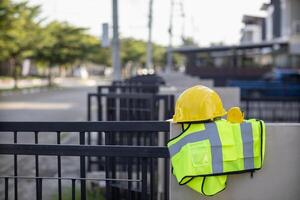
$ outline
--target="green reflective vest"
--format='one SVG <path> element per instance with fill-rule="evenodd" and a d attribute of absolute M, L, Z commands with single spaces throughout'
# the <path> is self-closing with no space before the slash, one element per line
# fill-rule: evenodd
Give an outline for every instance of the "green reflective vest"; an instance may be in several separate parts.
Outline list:
<path fill-rule="evenodd" d="M 204 123 L 199 123 L 183 124 L 184 129 L 182 133 L 168 142 L 168 146 L 171 158 L 171 162 L 173 167 L 173 173 L 180 185 L 186 184 L 193 189 L 206 195 L 212 195 L 222 190 L 226 187 L 226 174 L 246 172 L 257 170 L 261 168 L 264 160 L 265 144 L 265 125 L 263 121 L 253 119 L 244 121 L 243 123 L 232 123 L 223 119 L 212 122 Z"/>

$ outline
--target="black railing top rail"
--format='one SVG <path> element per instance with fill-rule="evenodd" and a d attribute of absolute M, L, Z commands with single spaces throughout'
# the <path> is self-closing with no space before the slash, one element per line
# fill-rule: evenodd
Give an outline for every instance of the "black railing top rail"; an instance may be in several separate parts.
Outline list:
<path fill-rule="evenodd" d="M 107 90 L 110 92 L 115 91 L 128 92 L 148 93 L 155 94 L 159 92 L 159 89 L 160 85 L 156 84 L 143 84 L 131 83 L 128 83 L 124 84 L 110 85 L 98 86 L 97 88 L 97 92 L 99 93 L 103 93 L 103 90 Z"/>
<path fill-rule="evenodd" d="M 89 145 L 91 146 L 83 145 L 51 145 L 29 144 L 0 144 L 0 154 L 11 155 L 28 155 L 51 156 L 97 156 L 120 157 L 148 158 L 169 158 L 169 153 L 167 147 L 156 147 L 134 146 L 119 146 L 115 145 L 95 146 Z"/>
<path fill-rule="evenodd" d="M 272 97 L 252 97 L 248 96 L 250 97 L 241 97 L 241 101 L 264 101 L 279 102 L 279 101 L 284 102 L 300 102 L 300 97 L 278 97 L 280 96 Z"/>
<path fill-rule="evenodd" d="M 115 93 L 88 93 L 88 96 L 99 97 L 115 98 L 124 99 L 150 99 L 148 98 L 161 99 L 168 98 L 174 96 L 171 94 L 161 94 L 143 93 L 119 93 L 121 94 Z"/>
<path fill-rule="evenodd" d="M 96 87 L 99 89 L 128 89 L 132 88 L 145 89 L 158 87 L 161 85 L 157 84 L 148 84 L 132 83 L 125 83 L 125 84 L 109 85 L 100 85 Z"/>
<path fill-rule="evenodd" d="M 42 132 L 56 132 L 60 131 L 71 132 L 87 132 L 100 131 L 123 132 L 127 131 L 138 132 L 153 132 L 158 131 L 165 132 L 169 132 L 169 122 L 163 121 L 118 121 L 120 122 L 112 121 L 102 121 L 100 122 L 0 122 L 0 132 L 37 132 L 35 131 Z"/>
<path fill-rule="evenodd" d="M 119 93 L 121 94 L 115 93 L 90 93 L 87 95 L 92 96 L 94 96 L 111 98 L 115 98 L 126 99 L 130 98 L 131 99 L 146 99 L 153 98 L 155 95 L 151 93 Z"/>
<path fill-rule="evenodd" d="M 9 179 L 17 179 L 15 178 L 21 179 L 25 179 L 23 180 L 30 179 L 37 179 L 54 180 L 79 180 L 96 181 L 110 181 L 127 182 L 140 182 L 143 180 L 139 179 L 133 179 L 109 178 L 89 178 L 71 177 L 55 177 L 41 176 L 35 177 L 37 176 L 0 176 L 0 179 L 8 178 Z"/>

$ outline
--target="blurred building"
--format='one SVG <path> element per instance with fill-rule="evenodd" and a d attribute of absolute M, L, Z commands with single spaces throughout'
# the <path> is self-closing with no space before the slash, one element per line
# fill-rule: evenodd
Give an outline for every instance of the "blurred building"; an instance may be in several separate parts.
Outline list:
<path fill-rule="evenodd" d="M 243 44 L 255 43 L 259 43 L 266 40 L 266 19 L 262 17 L 254 16 L 244 15 L 242 21 L 244 24 L 244 28 L 242 28 L 241 33 L 242 36 L 241 37 L 240 43 Z"/>
<path fill-rule="evenodd" d="M 244 15 L 242 19 L 243 27 L 241 30 L 241 37 L 239 45 L 228 46 L 220 45 L 203 48 L 204 47 L 190 47 L 186 46 L 174 49 L 175 52 L 185 55 L 186 59 L 186 73 L 191 75 L 198 76 L 202 78 L 214 78 L 216 85 L 224 85 L 228 79 L 256 79 L 275 67 L 290 68 L 300 67 L 300 0 L 272 0 L 263 4 L 261 9 L 266 12 L 266 17 Z"/>

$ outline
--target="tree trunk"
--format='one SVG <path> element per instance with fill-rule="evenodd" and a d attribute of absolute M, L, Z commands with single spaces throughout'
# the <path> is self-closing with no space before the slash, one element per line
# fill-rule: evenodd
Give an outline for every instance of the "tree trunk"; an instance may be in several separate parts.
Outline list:
<path fill-rule="evenodd" d="M 52 72 L 51 68 L 52 70 L 51 66 L 49 66 L 48 71 L 48 87 L 51 87 L 52 85 L 52 75 L 51 70 Z"/>
<path fill-rule="evenodd" d="M 60 67 L 59 65 L 59 77 L 62 77 L 62 70 L 63 70 L 61 65 Z"/>
<path fill-rule="evenodd" d="M 18 66 L 15 58 L 11 58 L 10 61 L 10 68 L 11 66 L 14 70 L 13 71 L 14 85 L 14 89 L 18 89 Z"/>

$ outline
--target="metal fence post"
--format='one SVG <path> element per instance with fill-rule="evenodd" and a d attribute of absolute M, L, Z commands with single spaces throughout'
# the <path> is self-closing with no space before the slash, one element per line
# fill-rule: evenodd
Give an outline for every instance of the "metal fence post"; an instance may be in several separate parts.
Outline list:
<path fill-rule="evenodd" d="M 148 183 L 147 178 L 147 158 L 142 158 L 142 187 L 141 194 L 142 192 L 141 196 L 142 198 L 140 199 L 146 200 L 147 198 L 147 181 Z"/>
<path fill-rule="evenodd" d="M 86 171 L 85 160 L 85 156 L 80 156 L 80 178 L 86 178 Z M 86 182 L 85 180 L 81 180 L 81 200 L 85 200 L 86 198 Z M 80 141 L 80 145 L 85 145 L 85 132 L 80 132 L 80 137 L 79 135 L 80 139 L 79 139 Z"/>
<path fill-rule="evenodd" d="M 18 200 L 18 180 L 16 177 L 14 180 L 14 194 L 15 200 Z M 14 156 L 14 176 L 17 177 L 18 175 L 18 161 L 16 153 Z M 18 132 L 16 131 L 14 131 L 14 144 L 17 144 L 18 140 Z"/>

